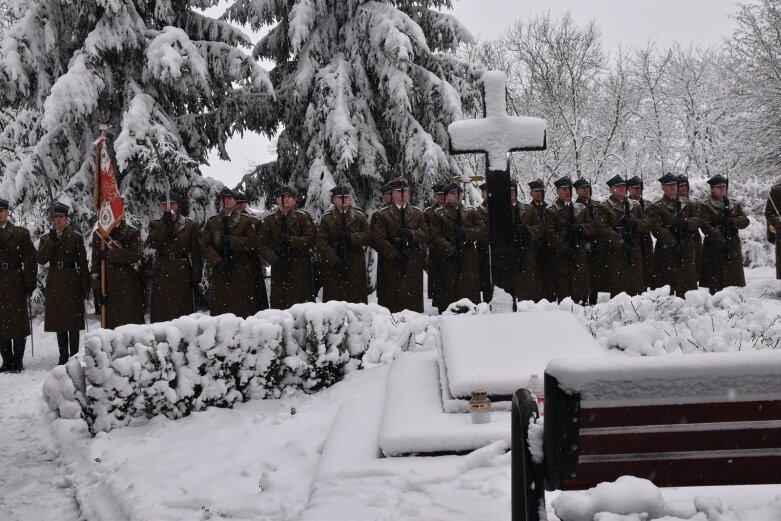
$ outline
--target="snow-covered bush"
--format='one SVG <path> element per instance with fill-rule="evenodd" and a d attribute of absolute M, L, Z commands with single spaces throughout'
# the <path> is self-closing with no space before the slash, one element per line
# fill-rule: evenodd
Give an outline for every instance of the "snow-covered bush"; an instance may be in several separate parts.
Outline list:
<path fill-rule="evenodd" d="M 433 347 L 435 328 L 431 327 L 432 317 L 409 312 L 392 315 L 387 309 L 374 305 L 329 302 L 300 304 L 286 310 L 266 310 L 246 319 L 227 314 L 214 317 L 197 314 L 163 323 L 124 326 L 111 330 L 100 329 L 87 334 L 83 365 L 74 357 L 64 369 L 59 368 L 51 373 L 44 384 L 44 396 L 51 410 L 61 417 L 84 417 L 92 434 L 128 425 L 134 417 L 162 415 L 175 419 L 210 406 L 229 407 L 246 400 L 280 397 L 284 392 L 297 389 L 312 392 L 334 385 L 348 370 L 390 361 L 402 350 Z"/>

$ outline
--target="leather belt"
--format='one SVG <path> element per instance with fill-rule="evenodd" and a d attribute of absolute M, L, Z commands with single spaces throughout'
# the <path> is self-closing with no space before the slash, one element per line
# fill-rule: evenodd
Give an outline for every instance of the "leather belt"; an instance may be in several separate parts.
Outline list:
<path fill-rule="evenodd" d="M 55 262 L 51 262 L 50 264 L 50 268 L 61 269 L 73 268 L 77 267 L 75 261 L 57 261 Z"/>
<path fill-rule="evenodd" d="M 3 261 L 5 262 L 0 262 L 0 269 L 4 270 L 17 269 L 21 268 L 22 264 L 16 261 Z"/>

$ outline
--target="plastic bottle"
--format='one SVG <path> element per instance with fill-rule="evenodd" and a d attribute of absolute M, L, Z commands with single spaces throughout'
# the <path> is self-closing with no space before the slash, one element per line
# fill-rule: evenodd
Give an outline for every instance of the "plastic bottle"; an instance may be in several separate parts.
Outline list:
<path fill-rule="evenodd" d="M 528 380 L 526 388 L 535 396 L 537 403 L 540 416 L 544 415 L 544 388 L 542 383 L 540 379 L 537 374 L 532 374 Z"/>

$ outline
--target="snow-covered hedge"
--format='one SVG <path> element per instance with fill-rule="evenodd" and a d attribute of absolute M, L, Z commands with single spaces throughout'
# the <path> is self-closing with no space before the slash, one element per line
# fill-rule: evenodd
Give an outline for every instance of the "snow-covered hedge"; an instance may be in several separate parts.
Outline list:
<path fill-rule="evenodd" d="M 197 314 L 163 323 L 124 326 L 111 330 L 100 329 L 87 334 L 83 361 L 74 358 L 67 365 L 55 368 L 45 382 L 44 396 L 51 409 L 62 417 L 71 418 L 83 416 L 93 433 L 127 425 L 133 417 L 163 415 L 169 418 L 178 418 L 210 406 L 229 407 L 246 400 L 276 397 L 296 389 L 313 392 L 338 382 L 347 371 L 369 365 L 389 362 L 402 350 L 432 347 L 437 330 L 430 326 L 431 317 L 409 312 L 393 314 L 381 306 L 337 302 L 298 304 L 287 310 L 266 310 L 246 319 L 227 314 L 214 317 Z"/>

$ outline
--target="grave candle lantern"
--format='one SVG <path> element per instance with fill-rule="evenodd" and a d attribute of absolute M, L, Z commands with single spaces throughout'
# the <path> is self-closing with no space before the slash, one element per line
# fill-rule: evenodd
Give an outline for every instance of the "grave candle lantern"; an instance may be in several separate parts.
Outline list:
<path fill-rule="evenodd" d="M 490 401 L 487 395 L 487 391 L 483 389 L 473 390 L 469 404 L 469 408 L 471 419 L 473 424 L 481 424 L 490 422 L 492 406 Z"/>

